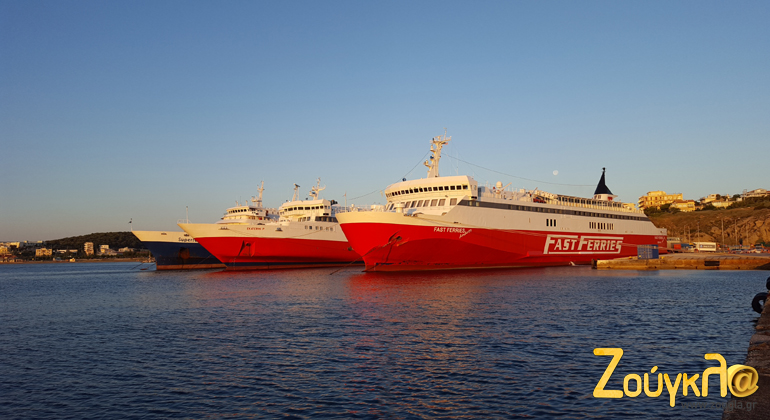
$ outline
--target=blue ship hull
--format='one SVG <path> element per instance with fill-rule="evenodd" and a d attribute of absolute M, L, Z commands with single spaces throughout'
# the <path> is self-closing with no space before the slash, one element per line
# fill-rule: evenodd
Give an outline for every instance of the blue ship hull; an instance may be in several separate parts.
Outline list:
<path fill-rule="evenodd" d="M 186 243 L 168 242 L 142 241 L 143 245 L 151 252 L 156 261 L 156 270 L 194 269 L 221 268 L 226 267 L 221 262 L 197 242 Z"/>

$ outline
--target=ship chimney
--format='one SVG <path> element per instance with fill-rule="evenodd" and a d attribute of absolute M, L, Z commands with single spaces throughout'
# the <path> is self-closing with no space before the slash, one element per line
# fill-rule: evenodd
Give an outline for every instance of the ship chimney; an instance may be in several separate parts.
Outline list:
<path fill-rule="evenodd" d="M 612 194 L 612 193 L 606 185 L 605 182 L 605 174 L 606 168 L 602 167 L 603 171 L 600 179 L 596 189 L 594 193 L 593 199 L 596 200 L 613 201 L 617 196 Z"/>

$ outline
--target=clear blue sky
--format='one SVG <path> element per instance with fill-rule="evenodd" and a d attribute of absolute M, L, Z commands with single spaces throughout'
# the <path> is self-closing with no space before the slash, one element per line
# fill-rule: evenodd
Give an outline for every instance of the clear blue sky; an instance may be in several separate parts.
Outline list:
<path fill-rule="evenodd" d="M 0 240 L 45 240 L 96 232 L 129 230 L 129 218 L 137 230 L 174 229 L 188 206 L 192 222 L 215 222 L 237 199 L 244 200 L 265 180 L 265 204 L 276 207 L 291 197 L 293 182 L 306 194 L 319 176 L 327 187 L 321 197 L 343 201 L 344 193 L 357 204 L 384 203 L 378 191 L 406 176 L 409 180 L 426 176 L 426 167 L 416 165 L 426 157 L 430 138 L 447 131 L 453 138 L 440 165 L 444 175 L 469 174 L 482 183 L 509 182 L 514 186 L 589 197 L 605 166 L 608 186 L 622 201 L 633 202 L 648 191 L 661 189 L 695 199 L 711 193 L 734 194 L 746 189 L 770 188 L 770 1 L 650 1 L 463 1 L 226 1 L 0 1 Z M 481 168 L 540 181 L 534 182 L 502 175 Z M 592 187 L 572 187 L 547 183 L 588 185 Z"/>

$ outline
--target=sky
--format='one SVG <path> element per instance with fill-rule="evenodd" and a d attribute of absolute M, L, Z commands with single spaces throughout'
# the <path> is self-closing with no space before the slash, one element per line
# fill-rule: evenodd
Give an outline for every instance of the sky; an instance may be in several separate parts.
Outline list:
<path fill-rule="evenodd" d="M 770 1 L 670 1 L 379 1 L 15 1 L 0 1 L 0 241 L 47 240 L 99 232 L 137 230 L 172 230 L 188 214 L 192 223 L 216 222 L 226 209 L 255 195 L 263 180 L 265 206 L 276 207 L 292 197 L 294 182 L 304 197 L 320 177 L 323 198 L 361 205 L 385 203 L 380 191 L 402 179 L 425 178 L 430 139 L 445 132 L 453 139 L 443 150 L 441 175 L 471 175 L 480 183 L 511 182 L 511 186 L 590 198 L 605 166 L 607 186 L 626 203 L 654 190 L 683 194 L 686 199 L 770 187 Z"/>

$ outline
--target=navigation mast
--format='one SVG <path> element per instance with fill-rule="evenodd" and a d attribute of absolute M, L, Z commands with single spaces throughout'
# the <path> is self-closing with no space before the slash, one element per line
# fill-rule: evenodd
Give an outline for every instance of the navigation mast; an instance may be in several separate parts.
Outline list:
<path fill-rule="evenodd" d="M 311 187 L 311 191 L 309 194 L 312 198 L 313 200 L 318 199 L 318 193 L 326 188 L 326 186 L 322 187 L 320 187 L 320 178 L 318 178 L 317 181 L 317 185 L 313 187 Z"/>
<path fill-rule="evenodd" d="M 431 141 L 431 151 L 433 154 L 430 159 L 425 161 L 424 164 L 428 169 L 428 178 L 439 177 L 439 161 L 441 157 L 441 150 L 444 145 L 451 141 L 451 137 L 446 137 L 446 128 L 445 131 L 445 135 L 441 136 L 434 137 Z"/>
<path fill-rule="evenodd" d="M 261 181 L 261 186 L 257 189 L 259 193 L 258 197 L 252 197 L 252 202 L 256 205 L 254 206 L 262 208 L 262 199 L 264 188 L 264 181 Z"/>

